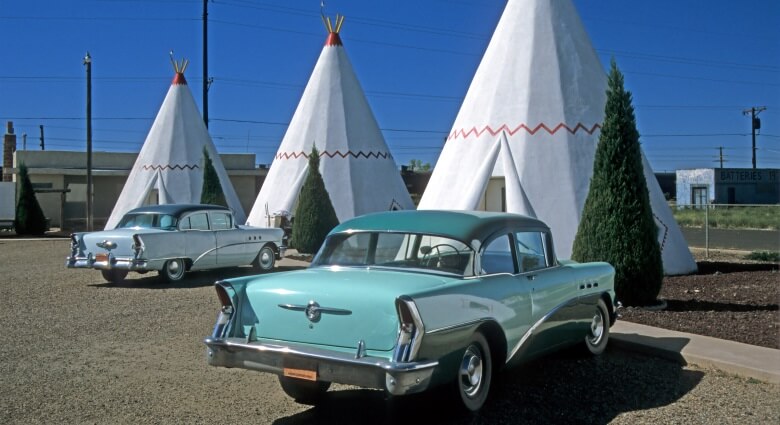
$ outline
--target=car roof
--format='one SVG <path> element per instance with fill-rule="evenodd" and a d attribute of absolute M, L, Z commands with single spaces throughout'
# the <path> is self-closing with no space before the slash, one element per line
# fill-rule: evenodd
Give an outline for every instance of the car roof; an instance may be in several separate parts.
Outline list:
<path fill-rule="evenodd" d="M 335 227 L 331 233 L 364 231 L 390 231 L 433 234 L 448 237 L 468 243 L 474 240 L 484 241 L 492 235 L 501 230 L 518 230 L 522 229 L 544 231 L 549 231 L 549 227 L 541 221 L 527 216 L 509 213 L 478 211 L 413 210 L 374 213 L 360 216 L 347 221 Z"/>
<path fill-rule="evenodd" d="M 148 213 L 169 214 L 177 217 L 188 212 L 204 210 L 208 210 L 231 211 L 226 207 L 217 205 L 201 204 L 164 204 L 160 205 L 149 205 L 133 209 L 127 212 L 127 214 L 134 213 Z"/>

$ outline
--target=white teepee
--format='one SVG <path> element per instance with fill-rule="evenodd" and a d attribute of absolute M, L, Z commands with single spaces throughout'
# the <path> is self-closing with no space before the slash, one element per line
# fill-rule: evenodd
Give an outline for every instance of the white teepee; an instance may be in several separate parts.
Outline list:
<path fill-rule="evenodd" d="M 183 74 L 187 61 L 180 64 L 174 63 L 175 71 L 174 79 L 120 195 L 106 224 L 106 229 L 113 229 L 124 214 L 131 209 L 147 204 L 191 204 L 200 203 L 203 182 L 204 146 L 218 175 L 228 207 L 233 210 L 237 223 L 244 223 L 245 214 L 239 200 L 201 116 Z"/>
<path fill-rule="evenodd" d="M 254 226 L 269 227 L 274 224 L 272 218 L 277 214 L 294 213 L 300 189 L 307 173 L 308 156 L 315 145 L 320 153 L 320 170 L 339 221 L 372 212 L 415 208 L 344 49 L 339 34 L 344 17 L 337 17 L 334 28 L 329 19 L 325 20 L 329 33 L 324 47 L 246 223 Z"/>
<path fill-rule="evenodd" d="M 571 0 L 509 0 L 469 89 L 419 206 L 420 210 L 439 208 L 505 210 L 522 213 L 509 196 L 518 178 L 534 212 L 552 228 L 559 258 L 569 258 L 590 182 L 600 125 L 603 120 L 607 85 L 606 74 Z M 696 271 L 696 265 L 680 230 L 673 217 L 647 161 L 643 157 L 644 169 L 654 215 L 658 226 L 664 269 L 667 274 L 682 274 Z M 497 149 L 504 158 L 512 158 L 514 162 L 496 161 Z M 506 133 L 507 143 L 498 143 L 502 133 Z M 484 165 L 492 169 L 490 173 L 478 172 Z M 472 202 L 463 206 L 464 192 Z M 506 190 L 506 201 L 502 203 L 501 190 Z M 466 166 L 467 162 L 473 164 L 472 173 Z M 477 195 L 468 192 L 482 187 Z"/>

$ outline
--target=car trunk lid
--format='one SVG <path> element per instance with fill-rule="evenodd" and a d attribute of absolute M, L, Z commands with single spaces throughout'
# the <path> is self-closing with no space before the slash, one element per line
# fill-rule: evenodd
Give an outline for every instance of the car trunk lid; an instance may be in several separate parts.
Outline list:
<path fill-rule="evenodd" d="M 252 324 L 257 338 L 349 348 L 356 348 L 362 339 L 367 350 L 388 351 L 394 347 L 398 330 L 398 319 L 394 301 L 400 295 L 412 293 L 452 281 L 454 278 L 431 274 L 390 271 L 384 270 L 327 267 L 282 274 L 257 281 L 247 286 L 246 293 L 249 304 L 241 307 L 241 320 L 245 334 L 250 334 Z"/>

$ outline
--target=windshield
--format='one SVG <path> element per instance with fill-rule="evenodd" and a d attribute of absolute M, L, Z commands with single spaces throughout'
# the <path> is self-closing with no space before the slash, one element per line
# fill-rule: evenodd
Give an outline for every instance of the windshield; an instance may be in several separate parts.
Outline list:
<path fill-rule="evenodd" d="M 445 237 L 421 234 L 378 232 L 360 232 L 358 233 L 343 233 L 332 235 L 328 238 L 312 264 L 314 266 L 374 266 L 407 269 L 421 269 L 463 275 L 471 275 L 473 268 L 473 250 L 462 242 Z"/>
<path fill-rule="evenodd" d="M 166 214 L 144 213 L 139 213 L 137 214 L 126 214 L 117 226 L 117 228 L 147 228 L 167 230 L 172 230 L 176 229 L 177 223 L 177 218 L 174 216 Z"/>

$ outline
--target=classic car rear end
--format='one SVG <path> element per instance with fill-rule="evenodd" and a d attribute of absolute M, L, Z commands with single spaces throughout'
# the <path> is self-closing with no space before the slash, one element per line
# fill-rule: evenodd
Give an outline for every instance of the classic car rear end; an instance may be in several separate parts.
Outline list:
<path fill-rule="evenodd" d="M 111 282 L 122 281 L 130 271 L 142 273 L 156 270 L 165 281 L 173 282 L 181 280 L 187 271 L 239 266 L 253 264 L 259 272 L 269 271 L 274 268 L 275 261 L 283 256 L 286 248 L 283 229 L 236 226 L 231 210 L 221 206 L 193 204 L 167 204 L 142 207 L 129 211 L 120 221 L 115 229 L 97 232 L 71 234 L 71 252 L 65 265 L 70 268 L 93 268 L 101 271 L 104 278 Z"/>
<path fill-rule="evenodd" d="M 416 393 L 435 385 L 453 382 L 466 409 L 479 410 L 487 396 L 494 369 L 520 362 L 566 345 L 580 344 L 594 354 L 600 354 L 607 344 L 609 329 L 616 316 L 613 284 L 614 270 L 607 263 L 560 263 L 555 259 L 548 227 L 537 220 L 509 214 L 465 212 L 417 211 L 374 214 L 353 219 L 334 229 L 308 270 L 218 281 L 216 288 L 222 307 L 213 333 L 206 341 L 209 365 L 239 367 L 278 374 L 283 390 L 300 402 L 317 403 L 332 382 L 382 389 L 393 395 Z"/>

